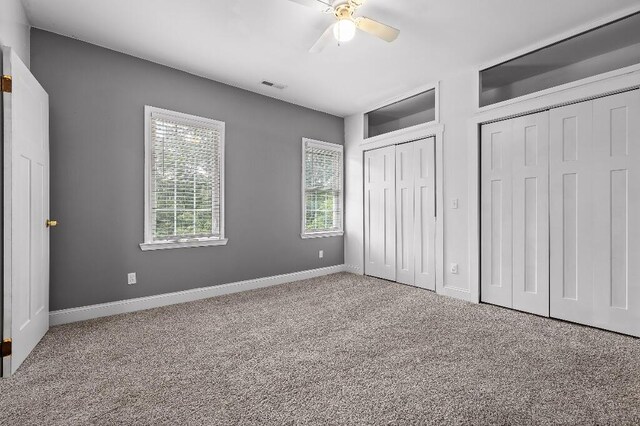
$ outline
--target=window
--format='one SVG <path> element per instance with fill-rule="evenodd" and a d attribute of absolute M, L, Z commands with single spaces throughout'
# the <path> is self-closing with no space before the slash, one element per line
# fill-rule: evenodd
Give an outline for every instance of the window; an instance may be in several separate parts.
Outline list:
<path fill-rule="evenodd" d="M 224 234 L 224 123 L 213 120 L 146 106 L 145 115 L 145 242 L 140 245 L 143 250 L 206 246 L 227 244 Z"/>
<path fill-rule="evenodd" d="M 302 227 L 302 238 L 310 238 L 343 235 L 343 213 L 342 209 L 343 199 L 342 189 L 343 185 L 343 147 L 340 145 L 303 138 L 302 145 L 303 156 L 302 163 L 303 220 Z"/>

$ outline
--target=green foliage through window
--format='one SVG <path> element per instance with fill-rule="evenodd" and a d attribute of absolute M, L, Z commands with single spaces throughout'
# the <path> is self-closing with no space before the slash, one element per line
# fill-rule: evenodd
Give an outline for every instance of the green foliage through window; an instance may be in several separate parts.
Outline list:
<path fill-rule="evenodd" d="M 152 232 L 154 240 L 172 240 L 216 236 L 220 236 L 220 195 L 221 133 L 218 128 L 188 124 L 160 116 L 152 116 L 150 129 L 153 146 L 152 155 L 152 189 L 151 194 Z"/>

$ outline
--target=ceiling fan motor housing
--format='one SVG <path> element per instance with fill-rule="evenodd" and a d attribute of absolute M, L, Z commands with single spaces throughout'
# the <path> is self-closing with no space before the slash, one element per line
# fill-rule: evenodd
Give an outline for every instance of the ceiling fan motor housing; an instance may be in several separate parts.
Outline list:
<path fill-rule="evenodd" d="M 353 20 L 353 14 L 355 10 L 350 3 L 345 3 L 340 5 L 339 5 L 334 8 L 334 12 L 337 19 L 340 20 L 346 19 Z"/>
<path fill-rule="evenodd" d="M 332 13 L 335 17 L 337 21 L 329 26 L 309 51 L 312 53 L 319 53 L 334 38 L 340 43 L 350 41 L 354 36 L 358 29 L 381 39 L 387 42 L 393 42 L 398 36 L 400 30 L 367 17 L 360 16 L 356 18 L 353 14 L 368 0 L 336 0 L 330 3 L 331 0 L 291 0 L 291 1 L 312 7 L 324 13 Z"/>

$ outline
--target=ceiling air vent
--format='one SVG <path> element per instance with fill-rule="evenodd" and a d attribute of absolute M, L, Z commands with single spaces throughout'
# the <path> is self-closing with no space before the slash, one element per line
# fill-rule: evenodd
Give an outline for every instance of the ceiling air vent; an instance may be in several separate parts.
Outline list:
<path fill-rule="evenodd" d="M 266 86 L 271 87 L 282 90 L 283 89 L 287 87 L 286 85 L 278 83 L 270 82 L 272 81 L 263 80 L 261 83 L 261 84 Z"/>

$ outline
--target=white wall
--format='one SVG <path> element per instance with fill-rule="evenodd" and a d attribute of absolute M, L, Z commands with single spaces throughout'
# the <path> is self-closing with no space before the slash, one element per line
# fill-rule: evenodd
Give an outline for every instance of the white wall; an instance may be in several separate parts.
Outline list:
<path fill-rule="evenodd" d="M 345 225 L 344 243 L 345 247 L 344 254 L 347 271 L 364 274 L 364 259 L 363 188 L 363 177 L 362 150 L 360 146 L 363 138 L 364 124 L 364 119 L 362 114 L 345 117 L 344 127 L 345 131 L 345 211 L 344 215 Z"/>
<path fill-rule="evenodd" d="M 8 46 L 12 47 L 23 62 L 29 67 L 30 65 L 30 25 L 24 8 L 21 0 L 2 0 L 2 9 L 0 13 L 0 45 Z"/>
<path fill-rule="evenodd" d="M 442 293 L 469 300 L 477 300 L 477 292 L 471 288 L 469 260 L 469 207 L 468 150 L 469 120 L 473 118 L 477 101 L 476 86 L 476 69 L 469 69 L 463 72 L 450 76 L 440 81 L 440 122 L 444 127 L 443 143 L 444 179 L 444 271 L 442 279 L 438 278 L 444 284 Z M 345 157 L 346 161 L 345 224 L 345 263 L 350 271 L 364 273 L 363 257 L 363 174 L 362 170 L 363 114 L 356 114 L 345 118 Z M 459 274 L 448 273 L 450 263 L 458 263 Z M 458 198 L 459 208 L 455 210 L 450 208 L 453 198 Z"/>
<path fill-rule="evenodd" d="M 444 175 L 444 287 L 448 293 L 460 290 L 470 293 L 459 296 L 471 300 L 477 297 L 477 289 L 471 288 L 469 257 L 470 243 L 468 223 L 470 216 L 469 192 L 476 189 L 469 188 L 469 159 L 468 155 L 469 137 L 469 122 L 472 118 L 476 109 L 477 100 L 476 77 L 477 70 L 471 69 L 444 79 L 440 82 L 440 117 L 445 129 L 443 141 Z M 450 263 L 458 263 L 458 274 L 449 273 Z M 458 198 L 458 209 L 451 209 L 452 200 Z"/>

